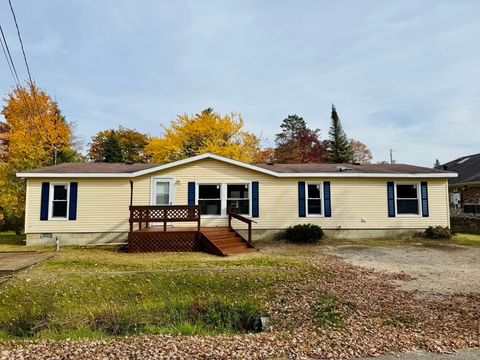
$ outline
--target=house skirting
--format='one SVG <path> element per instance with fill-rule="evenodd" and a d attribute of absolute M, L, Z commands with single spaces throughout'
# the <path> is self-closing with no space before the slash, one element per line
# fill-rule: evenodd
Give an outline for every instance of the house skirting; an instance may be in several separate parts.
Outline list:
<path fill-rule="evenodd" d="M 30 233 L 26 234 L 26 246 L 55 246 L 58 240 L 60 246 L 86 246 L 123 244 L 127 244 L 128 232 L 109 232 L 105 233 L 98 232 L 94 233 Z"/>
<path fill-rule="evenodd" d="M 404 238 L 413 236 L 426 229 L 420 229 L 323 229 L 325 236 L 332 239 L 347 239 L 352 240 L 370 238 L 372 239 L 377 238 Z M 281 239 L 283 233 L 286 229 L 252 229 L 252 236 L 253 240 L 268 240 Z M 243 236 L 247 236 L 247 230 L 241 229 L 236 231 Z"/>
<path fill-rule="evenodd" d="M 55 246 L 58 238 L 60 246 L 84 246 L 126 244 L 128 237 L 128 232 L 117 232 L 113 233 L 50 233 L 46 234 L 32 233 L 26 235 L 26 244 L 29 246 Z M 393 238 L 410 237 L 424 230 L 425 229 L 324 229 L 326 237 L 334 239 L 352 239 L 350 240 L 365 238 Z M 252 229 L 252 236 L 253 240 L 271 240 L 280 238 L 284 229 Z M 247 236 L 247 230 L 241 229 L 237 229 L 238 233 L 245 237 Z"/>

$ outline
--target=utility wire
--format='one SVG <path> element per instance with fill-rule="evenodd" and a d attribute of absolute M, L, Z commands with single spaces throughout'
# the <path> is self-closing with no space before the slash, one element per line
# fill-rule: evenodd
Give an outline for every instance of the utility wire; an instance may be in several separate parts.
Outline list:
<path fill-rule="evenodd" d="M 12 75 L 17 86 L 20 87 L 20 82 L 17 71 L 16 70 L 15 65 L 12 58 L 3 30 L 2 26 L 0 24 L 0 34 L 3 41 L 2 44 L 2 48 L 4 52 L 7 62 L 12 73 Z"/>
<path fill-rule="evenodd" d="M 20 42 L 21 48 L 27 71 L 30 83 L 33 84 L 33 81 L 31 75 L 30 70 L 27 59 L 25 51 L 18 24 L 16 16 L 12 5 L 11 0 L 8 0 L 11 11 L 15 24 L 17 32 L 18 37 Z"/>
<path fill-rule="evenodd" d="M 5 58 L 9 68 L 11 74 L 14 80 L 14 82 L 16 82 L 15 75 L 11 64 L 8 58 L 8 57 L 5 46 L 4 45 L 3 40 L 0 36 L 0 42 Z"/>
<path fill-rule="evenodd" d="M 24 104 L 27 114 L 27 118 L 30 118 L 31 124 L 32 122 L 33 127 L 36 127 L 34 116 L 30 110 L 31 110 L 26 99 L 22 95 L 21 88 L 22 88 L 20 80 L 12 57 L 10 51 L 3 29 L 0 24 L 0 36 L 1 34 L 0 40 L 2 47 L 3 51 L 12 74 L 12 76 L 19 92 L 19 98 Z M 32 132 L 30 129 L 30 133 L 32 136 Z"/>
<path fill-rule="evenodd" d="M 8 0 L 10 9 L 14 20 L 20 45 L 28 75 L 30 88 L 33 96 L 34 110 L 34 114 L 36 110 L 40 120 L 43 120 L 42 112 L 39 105 L 37 101 L 35 85 L 33 81 L 28 63 L 27 58 L 22 39 L 18 23 L 15 12 L 13 8 L 11 0 Z M 36 122 L 35 124 L 34 116 L 30 113 L 30 109 L 27 102 L 20 93 L 20 96 L 24 102 L 27 112 L 30 116 L 32 120 L 32 125 L 38 130 L 43 130 L 46 139 L 53 147 L 55 153 L 54 156 L 54 162 L 56 165 L 57 157 L 57 146 L 54 142 L 49 133 L 42 127 L 38 129 Z M 19 89 L 21 87 L 19 79 L 17 74 L 18 84 Z M 12 65 L 14 66 L 13 60 L 11 60 Z M 6 45 L 6 41 L 4 37 L 4 41 Z M 3 30 L 2 35 L 3 37 Z"/>

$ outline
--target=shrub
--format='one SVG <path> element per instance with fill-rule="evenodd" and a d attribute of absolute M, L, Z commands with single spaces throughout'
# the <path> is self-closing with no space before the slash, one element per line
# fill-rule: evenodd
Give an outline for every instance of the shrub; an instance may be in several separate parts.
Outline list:
<path fill-rule="evenodd" d="M 450 239 L 453 235 L 453 233 L 449 227 L 435 226 L 436 227 L 430 226 L 424 231 L 423 235 L 425 238 L 432 239 Z"/>
<path fill-rule="evenodd" d="M 290 242 L 297 243 L 314 243 L 320 241 L 324 235 L 323 230 L 319 226 L 311 224 L 298 224 L 300 225 L 291 226 L 285 230 L 285 239 Z"/>

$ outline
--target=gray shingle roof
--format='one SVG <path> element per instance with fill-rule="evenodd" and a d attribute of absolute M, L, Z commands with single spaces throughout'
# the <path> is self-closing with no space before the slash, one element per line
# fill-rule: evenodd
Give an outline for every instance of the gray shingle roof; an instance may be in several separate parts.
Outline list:
<path fill-rule="evenodd" d="M 476 182 L 480 182 L 480 154 L 474 154 L 472 155 L 464 156 L 444 164 L 439 168 L 444 169 L 446 168 L 449 171 L 457 172 L 459 177 L 455 178 L 449 179 L 449 184 L 459 184 Z"/>
<path fill-rule="evenodd" d="M 158 164 L 148 163 L 137 163 L 133 164 L 117 163 L 64 163 L 58 165 L 46 167 L 29 171 L 29 173 L 42 173 L 53 174 L 70 173 L 74 174 L 79 173 L 104 173 L 108 174 L 121 173 L 126 173 L 126 174 L 151 168 L 158 166 Z"/>
<path fill-rule="evenodd" d="M 395 173 L 415 174 L 419 173 L 426 174 L 448 173 L 450 172 L 439 169 L 435 169 L 404 164 L 360 164 L 362 165 L 346 164 L 318 163 L 313 163 L 311 164 L 274 164 L 270 165 L 266 164 L 256 164 L 256 166 L 273 171 L 281 173 L 323 173 L 344 171 L 354 173 L 386 173 L 384 174 Z"/>

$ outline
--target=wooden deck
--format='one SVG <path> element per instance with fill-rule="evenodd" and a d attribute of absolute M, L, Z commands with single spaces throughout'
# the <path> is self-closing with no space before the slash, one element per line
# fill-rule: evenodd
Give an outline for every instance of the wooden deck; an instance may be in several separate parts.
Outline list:
<path fill-rule="evenodd" d="M 128 243 L 129 252 L 183 252 L 202 251 L 216 255 L 225 256 L 247 252 L 256 251 L 253 245 L 241 236 L 234 230 L 227 227 L 219 227 L 201 228 L 199 233 L 196 228 L 180 227 L 167 227 L 167 231 L 163 231 L 163 227 L 151 226 L 129 232 Z"/>
<path fill-rule="evenodd" d="M 172 205 L 168 206 L 130 206 L 130 231 L 128 237 L 128 252 L 179 252 L 202 251 L 221 256 L 232 255 L 256 250 L 251 241 L 253 220 L 235 213 L 231 208 L 228 212 L 229 216 L 228 227 L 201 227 L 201 207 L 197 205 Z M 232 218 L 248 224 L 248 235 L 246 239 L 232 228 Z M 195 222 L 197 227 L 167 226 L 178 222 Z M 138 229 L 134 230 L 134 223 L 138 223 Z M 162 226 L 152 225 L 162 223 Z"/>

